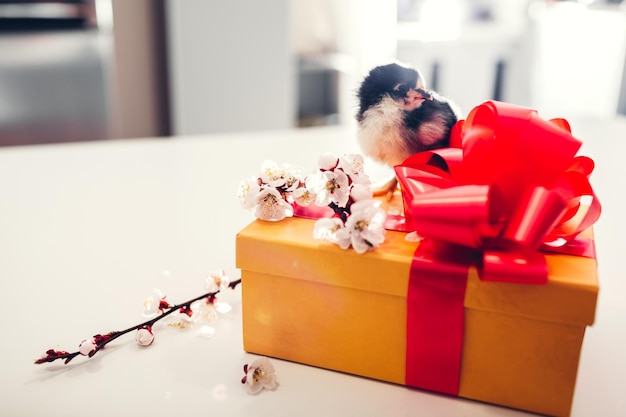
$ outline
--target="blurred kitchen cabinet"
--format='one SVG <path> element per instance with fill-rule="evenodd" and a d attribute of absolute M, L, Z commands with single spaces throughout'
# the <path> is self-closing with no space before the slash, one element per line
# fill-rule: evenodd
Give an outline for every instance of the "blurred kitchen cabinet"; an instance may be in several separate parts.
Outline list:
<path fill-rule="evenodd" d="M 94 0 L 56 1 L 58 2 L 2 0 L 0 4 L 0 146 L 39 144 L 57 142 L 96 140 L 109 137 L 108 83 L 111 39 L 96 20 Z"/>
<path fill-rule="evenodd" d="M 111 77 L 111 118 L 112 138 L 127 138 L 168 136 L 170 132 L 167 68 L 166 29 L 164 11 L 164 0 L 111 0 L 111 7 L 113 27 L 113 55 Z"/>
<path fill-rule="evenodd" d="M 226 1 L 204 0 L 166 0 L 166 20 L 168 48 L 171 126 L 173 134 L 195 134 L 216 132 L 292 128 L 296 119 L 296 62 L 290 48 L 289 0 L 230 0 Z"/>

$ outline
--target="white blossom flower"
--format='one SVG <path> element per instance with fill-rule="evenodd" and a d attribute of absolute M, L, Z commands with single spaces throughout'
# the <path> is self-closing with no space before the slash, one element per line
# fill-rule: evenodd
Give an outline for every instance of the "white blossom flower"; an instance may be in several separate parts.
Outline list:
<path fill-rule="evenodd" d="M 284 177 L 285 173 L 284 166 L 280 165 L 273 161 L 269 160 L 266 160 L 262 163 L 261 168 L 260 177 L 263 183 L 267 184 L 273 187 L 280 187 L 284 185 L 286 181 Z"/>
<path fill-rule="evenodd" d="M 314 226 L 313 234 L 315 239 L 321 240 L 325 240 L 338 245 L 343 249 L 346 249 L 350 247 L 351 243 L 350 233 L 345 227 L 341 219 L 335 217 L 331 218 L 322 218 L 317 220 Z"/>
<path fill-rule="evenodd" d="M 337 171 L 331 171 L 317 172 L 307 177 L 305 184 L 307 189 L 309 189 L 316 194 L 316 204 L 319 206 L 328 206 L 331 202 L 340 207 L 345 207 L 349 199 L 349 181 L 347 175 L 338 169 Z"/>
<path fill-rule="evenodd" d="M 285 201 L 281 194 L 275 188 L 266 188 L 261 191 L 257 197 L 257 208 L 255 214 L 257 218 L 270 221 L 278 221 L 284 219 L 284 218 L 293 216 L 293 207 Z"/>
<path fill-rule="evenodd" d="M 228 288 L 230 283 L 230 280 L 223 269 L 218 269 L 220 270 L 210 271 L 208 276 L 205 280 L 205 288 L 207 292 L 216 292 Z"/>
<path fill-rule="evenodd" d="M 232 311 L 232 306 L 227 302 L 218 302 L 216 297 L 208 297 L 191 303 L 191 308 L 193 312 L 192 318 L 193 324 L 204 323 L 210 323 L 216 320 L 220 314 L 226 314 Z"/>
<path fill-rule="evenodd" d="M 96 348 L 97 346 L 94 340 L 90 339 L 91 340 L 83 340 L 79 345 L 79 351 L 81 355 L 87 356 L 91 356 L 96 352 Z"/>
<path fill-rule="evenodd" d="M 252 177 L 242 181 L 239 186 L 237 197 L 240 202 L 241 206 L 245 209 L 251 209 L 255 207 L 257 203 L 256 202 L 257 197 L 261 190 L 259 183 L 257 178 Z"/>
<path fill-rule="evenodd" d="M 355 202 L 357 201 L 370 200 L 373 198 L 373 192 L 369 185 L 363 184 L 354 183 L 351 188 L 350 195 Z"/>
<path fill-rule="evenodd" d="M 345 173 L 349 176 L 353 183 L 358 184 L 362 184 L 369 185 L 371 182 L 368 175 L 364 172 L 364 159 L 362 155 L 358 154 L 347 154 L 340 158 L 340 166 Z"/>
<path fill-rule="evenodd" d="M 168 317 L 166 322 L 169 327 L 176 328 L 182 330 L 187 329 L 193 327 L 194 319 L 197 313 L 190 309 L 186 309 L 185 311 L 181 311 L 176 314 L 173 314 Z"/>
<path fill-rule="evenodd" d="M 332 170 L 337 167 L 337 166 L 339 162 L 339 158 L 335 155 L 331 153 L 325 153 L 319 156 L 318 165 L 322 170 Z"/>
<path fill-rule="evenodd" d="M 303 179 L 302 174 L 302 169 L 292 166 L 288 164 L 282 164 L 283 172 L 283 176 L 285 181 L 284 186 L 285 191 L 290 193 L 297 189 L 300 185 Z"/>
<path fill-rule="evenodd" d="M 193 303 L 191 307 L 194 313 L 193 316 L 193 321 L 197 323 L 198 322 L 208 323 L 212 322 L 218 318 L 218 312 L 216 309 L 214 304 L 205 299 L 199 300 Z"/>
<path fill-rule="evenodd" d="M 152 295 L 144 300 L 144 310 L 143 315 L 146 317 L 152 317 L 163 312 L 165 308 L 169 307 L 169 303 L 165 300 L 165 296 L 161 292 L 161 291 L 155 288 Z"/>
<path fill-rule="evenodd" d="M 296 189 L 292 192 L 292 196 L 295 203 L 302 207 L 306 207 L 315 201 L 316 201 L 317 195 L 306 187 L 301 187 Z"/>
<path fill-rule="evenodd" d="M 277 388 L 278 384 L 274 368 L 269 359 L 265 357 L 261 357 L 249 364 L 244 365 L 244 370 L 245 374 L 242 380 L 242 383 L 246 384 L 247 391 L 251 394 L 257 394 L 264 389 L 273 390 Z"/>
<path fill-rule="evenodd" d="M 136 336 L 136 340 L 140 346 L 147 346 L 151 345 L 154 339 L 154 335 L 152 331 L 151 327 L 142 327 L 137 330 Z"/>
<path fill-rule="evenodd" d="M 346 228 L 349 232 L 352 246 L 358 253 L 363 253 L 370 249 L 378 247 L 384 240 L 384 223 L 386 216 L 385 211 L 376 205 L 374 200 L 366 200 L 353 203 L 351 207 L 351 213 L 346 222 Z"/>

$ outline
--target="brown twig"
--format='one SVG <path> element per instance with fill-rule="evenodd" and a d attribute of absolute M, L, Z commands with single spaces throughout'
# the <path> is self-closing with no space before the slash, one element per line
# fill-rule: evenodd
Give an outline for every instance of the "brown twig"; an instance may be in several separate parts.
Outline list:
<path fill-rule="evenodd" d="M 211 303 L 220 291 L 217 291 L 206 293 L 180 304 L 168 307 L 168 309 L 161 314 L 151 319 L 121 331 L 114 331 L 103 335 L 99 334 L 92 337 L 96 347 L 87 355 L 90 357 L 94 356 L 98 351 L 104 348 L 107 344 L 120 337 L 132 331 L 144 328 L 151 328 L 156 322 L 177 311 L 183 313 L 191 312 L 191 304 L 197 301 L 207 298 Z M 51 349 L 46 351 L 46 355 L 34 361 L 34 364 L 40 364 L 50 362 L 60 359 L 65 359 L 64 364 L 68 363 L 77 356 L 81 354 L 80 351 L 70 352 Z M 229 283 L 228 287 L 234 289 L 237 285 L 241 283 L 241 279 Z"/>

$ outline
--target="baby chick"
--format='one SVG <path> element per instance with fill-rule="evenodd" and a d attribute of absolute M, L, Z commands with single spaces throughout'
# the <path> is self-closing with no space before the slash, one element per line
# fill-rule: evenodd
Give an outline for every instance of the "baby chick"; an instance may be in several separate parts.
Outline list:
<path fill-rule="evenodd" d="M 358 91 L 359 109 L 356 118 L 358 125 L 357 139 L 364 153 L 373 159 L 393 167 L 401 163 L 414 153 L 448 146 L 451 128 L 460 117 L 460 112 L 454 103 L 435 92 L 427 90 L 422 77 L 418 70 L 403 64 L 393 63 L 373 68 L 362 82 Z"/>

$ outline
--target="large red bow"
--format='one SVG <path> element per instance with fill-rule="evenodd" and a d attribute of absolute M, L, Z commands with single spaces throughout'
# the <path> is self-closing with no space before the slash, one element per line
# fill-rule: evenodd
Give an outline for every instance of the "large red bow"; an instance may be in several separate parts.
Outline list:
<path fill-rule="evenodd" d="M 406 226 L 423 237 L 483 251 L 481 279 L 515 282 L 545 282 L 547 278 L 542 255 L 538 254 L 537 249 L 561 247 L 573 241 L 579 233 L 593 224 L 599 218 L 601 207 L 588 181 L 594 165 L 590 158 L 575 155 L 582 143 L 572 136 L 568 123 L 564 119 L 542 120 L 535 110 L 496 101 L 488 101 L 472 110 L 465 121 L 459 121 L 452 131 L 450 147 L 416 154 L 394 168 L 401 184 L 405 210 Z"/>

